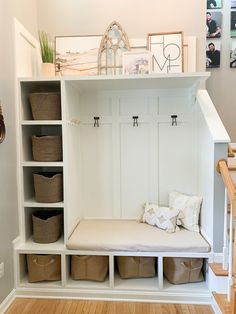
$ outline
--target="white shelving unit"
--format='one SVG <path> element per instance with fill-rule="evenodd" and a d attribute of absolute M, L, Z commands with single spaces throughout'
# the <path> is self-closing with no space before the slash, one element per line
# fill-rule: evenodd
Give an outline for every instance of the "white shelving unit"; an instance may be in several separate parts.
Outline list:
<path fill-rule="evenodd" d="M 199 101 L 199 87 L 208 77 L 207 73 L 184 73 L 167 75 L 74 77 L 20 79 L 19 84 L 20 102 L 19 106 L 18 139 L 20 153 L 18 162 L 20 242 L 15 251 L 16 261 L 15 265 L 17 293 L 22 295 L 61 296 L 100 298 L 162 300 L 210 302 L 211 295 L 206 282 L 183 285 L 172 285 L 164 279 L 162 261 L 164 256 L 179 256 L 211 258 L 213 253 L 157 252 L 73 251 L 66 248 L 67 241 L 75 226 L 81 218 L 90 218 L 135 219 L 140 216 L 145 200 L 154 201 L 167 206 L 169 191 L 179 190 L 189 194 L 203 194 L 208 200 L 202 209 L 203 213 L 201 220 L 202 229 L 209 242 L 213 241 L 213 196 L 203 181 L 203 176 L 213 176 L 214 161 L 203 161 L 197 157 L 203 154 L 205 149 L 211 149 L 214 155 L 212 146 L 220 144 L 222 149 L 227 152 L 227 140 L 222 127 L 222 140 L 216 143 L 209 127 L 206 115 L 202 110 L 202 106 L 207 106 L 215 120 L 219 119 L 211 108 L 211 103 Z M 63 210 L 64 222 L 63 235 L 57 242 L 50 244 L 38 244 L 33 242 L 31 216 L 34 211 L 46 208 Z M 109 255 L 109 275 L 104 282 L 75 281 L 70 278 L 70 258 L 72 254 L 81 255 Z M 46 282 L 29 284 L 27 280 L 26 254 L 53 254 L 61 256 L 61 281 L 56 283 Z M 63 179 L 64 201 L 57 203 L 39 203 L 35 202 L 32 173 L 43 170 L 63 171 Z M 157 275 L 153 278 L 122 280 L 117 273 L 114 258 L 118 255 L 156 256 L 157 260 Z M 32 119 L 28 97 L 30 93 L 40 91 L 60 91 L 62 120 L 58 121 L 36 121 Z M 41 134 L 62 135 L 63 147 L 63 160 L 59 162 L 33 162 L 30 138 L 36 133 Z M 172 126 L 171 114 L 177 115 L 177 126 Z M 94 117 L 99 117 L 99 127 L 94 126 Z M 138 116 L 138 126 L 133 124 L 133 116 Z M 199 125 L 204 125 L 205 129 L 199 130 Z"/>

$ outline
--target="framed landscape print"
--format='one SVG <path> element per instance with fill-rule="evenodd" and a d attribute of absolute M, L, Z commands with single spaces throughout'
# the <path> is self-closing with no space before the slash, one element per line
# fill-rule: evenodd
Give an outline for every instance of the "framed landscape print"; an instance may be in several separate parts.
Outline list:
<path fill-rule="evenodd" d="M 176 32 L 172 33 L 166 33 L 148 34 L 147 41 L 147 47 L 152 53 L 151 71 L 154 73 L 178 73 L 183 72 L 183 36 L 182 32 Z"/>
<path fill-rule="evenodd" d="M 56 73 L 60 75 L 98 75 L 98 53 L 101 40 L 103 36 L 97 35 L 92 35 L 90 36 L 65 36 L 67 37 L 59 36 L 55 37 L 55 61 Z"/>
<path fill-rule="evenodd" d="M 135 52 L 129 51 L 131 52 L 124 52 L 123 55 L 123 74 L 146 74 L 150 73 L 151 62 L 150 53 L 149 51 L 143 51 Z"/>

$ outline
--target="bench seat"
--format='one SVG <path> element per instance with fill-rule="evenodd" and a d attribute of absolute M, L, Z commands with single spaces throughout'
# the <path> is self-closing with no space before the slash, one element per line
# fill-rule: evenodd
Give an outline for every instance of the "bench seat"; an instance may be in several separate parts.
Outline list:
<path fill-rule="evenodd" d="M 170 234 L 156 227 L 143 223 L 136 222 L 135 220 L 130 220 L 88 219 L 84 219 L 79 222 L 70 237 L 67 244 L 67 248 L 71 250 L 109 251 L 120 251 L 143 252 L 181 252 L 202 253 L 206 253 L 211 250 L 210 246 L 200 233 L 189 231 L 183 228 L 176 232 Z"/>

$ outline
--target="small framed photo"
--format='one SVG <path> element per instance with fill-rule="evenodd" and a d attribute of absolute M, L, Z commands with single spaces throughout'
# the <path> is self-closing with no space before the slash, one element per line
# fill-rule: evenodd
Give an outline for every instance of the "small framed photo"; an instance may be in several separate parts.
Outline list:
<path fill-rule="evenodd" d="M 222 0 L 207 0 L 207 9 L 217 9 L 222 8 Z"/>
<path fill-rule="evenodd" d="M 234 39 L 233 39 L 231 44 L 230 57 L 230 66 L 231 68 L 235 68 L 236 70 L 236 40 Z"/>
<path fill-rule="evenodd" d="M 236 0 L 231 0 L 231 8 L 236 9 Z"/>
<path fill-rule="evenodd" d="M 127 52 L 123 52 L 123 74 L 130 74 L 128 75 L 137 74 L 148 74 L 150 73 L 151 59 L 151 55 L 149 51 L 131 51 Z"/>
<path fill-rule="evenodd" d="M 172 33 L 167 33 L 147 34 L 147 47 L 152 53 L 152 60 L 151 65 L 153 73 L 178 73 L 183 72 L 183 36 L 182 32 L 176 32 Z"/>
<path fill-rule="evenodd" d="M 231 37 L 236 37 L 236 11 L 231 11 Z"/>
<path fill-rule="evenodd" d="M 56 74 L 63 75 L 79 75 L 77 76 L 86 75 L 98 75 L 98 53 L 102 36 L 100 35 L 90 35 L 88 36 L 59 36 L 55 37 L 55 58 Z"/>
<path fill-rule="evenodd" d="M 209 40 L 208 42 L 207 40 L 206 51 L 206 68 L 219 68 L 220 66 L 220 58 L 221 54 L 220 50 L 221 46 L 220 47 L 220 42 L 216 40 L 214 41 Z"/>
<path fill-rule="evenodd" d="M 222 14 L 221 12 L 217 12 L 207 11 L 206 14 L 206 38 L 220 38 L 221 36 L 221 30 L 222 18 Z"/>

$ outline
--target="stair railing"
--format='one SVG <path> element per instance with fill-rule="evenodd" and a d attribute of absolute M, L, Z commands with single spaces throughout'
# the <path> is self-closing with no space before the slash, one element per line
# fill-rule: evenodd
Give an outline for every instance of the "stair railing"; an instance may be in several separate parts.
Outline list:
<path fill-rule="evenodd" d="M 231 304 L 232 313 L 236 313 L 236 255 L 235 257 L 236 251 L 236 231 L 233 232 L 233 222 L 236 227 L 236 189 L 230 175 L 226 159 L 220 159 L 217 164 L 217 169 L 221 176 L 223 180 L 225 187 L 225 211 L 228 212 L 228 200 L 230 204 L 230 226 L 229 239 L 226 243 L 224 238 L 224 246 L 225 251 L 228 251 L 228 300 Z M 227 217 L 225 213 L 226 222 L 224 222 L 224 227 L 225 225 L 227 230 Z M 226 233 L 224 229 L 224 237 Z M 228 241 L 228 246 L 226 245 Z"/>

